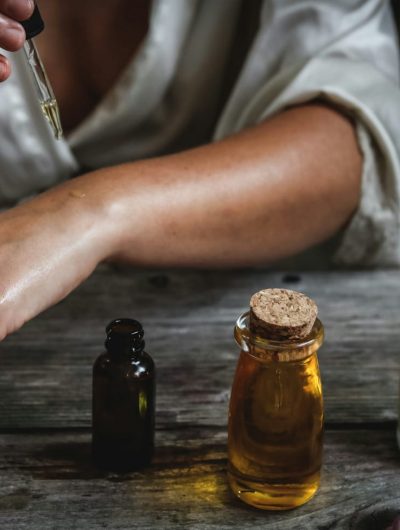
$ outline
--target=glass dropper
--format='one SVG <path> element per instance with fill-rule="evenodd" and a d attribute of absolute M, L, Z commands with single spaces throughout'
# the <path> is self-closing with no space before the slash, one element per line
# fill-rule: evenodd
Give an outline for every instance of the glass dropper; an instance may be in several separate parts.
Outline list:
<path fill-rule="evenodd" d="M 42 32 L 44 28 L 44 23 L 36 4 L 34 12 L 31 18 L 21 23 L 25 30 L 26 34 L 26 40 L 24 44 L 24 51 L 33 76 L 37 92 L 38 98 L 43 114 L 51 126 L 54 134 L 57 139 L 62 138 L 62 129 L 59 111 L 56 99 L 39 54 L 34 42 L 33 37 Z"/>

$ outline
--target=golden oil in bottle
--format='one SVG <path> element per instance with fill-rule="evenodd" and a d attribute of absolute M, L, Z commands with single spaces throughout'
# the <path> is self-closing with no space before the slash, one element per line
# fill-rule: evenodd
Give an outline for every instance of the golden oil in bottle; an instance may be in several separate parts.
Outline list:
<path fill-rule="evenodd" d="M 235 336 L 241 350 L 231 393 L 228 434 L 228 479 L 233 492 L 243 501 L 260 509 L 281 510 L 293 508 L 307 502 L 316 492 L 319 486 L 322 457 L 323 407 L 321 384 L 317 355 L 317 351 L 323 340 L 323 327 L 320 321 L 314 318 L 311 331 L 305 338 L 282 340 L 275 336 L 273 341 L 254 332 L 249 324 L 249 312 L 238 319 L 235 329 Z"/>

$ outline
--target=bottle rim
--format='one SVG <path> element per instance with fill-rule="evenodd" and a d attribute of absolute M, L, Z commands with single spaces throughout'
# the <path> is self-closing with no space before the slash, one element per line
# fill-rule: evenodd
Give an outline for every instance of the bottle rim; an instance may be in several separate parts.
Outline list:
<path fill-rule="evenodd" d="M 281 341 L 267 339 L 254 334 L 250 331 L 249 324 L 250 311 L 247 311 L 238 317 L 234 330 L 234 336 L 238 346 L 250 354 L 249 345 L 272 353 L 279 352 L 306 349 L 311 353 L 320 347 L 324 339 L 324 328 L 322 322 L 317 318 L 309 335 L 303 339 L 289 341 L 279 340 Z"/>

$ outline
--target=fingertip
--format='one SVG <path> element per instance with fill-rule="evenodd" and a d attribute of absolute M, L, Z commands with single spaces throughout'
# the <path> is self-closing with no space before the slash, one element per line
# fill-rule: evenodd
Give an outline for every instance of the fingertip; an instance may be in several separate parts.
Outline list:
<path fill-rule="evenodd" d="M 25 31 L 23 27 L 20 23 L 11 20 L 4 16 L 0 15 L 0 47 L 7 51 L 14 52 L 19 50 L 23 47 L 26 37 Z"/>
<path fill-rule="evenodd" d="M 28 19 L 32 16 L 35 9 L 35 5 L 34 0 L 25 0 L 25 4 L 23 7 L 24 10 L 23 14 L 23 18 L 20 18 L 20 21 L 24 21 Z"/>
<path fill-rule="evenodd" d="M 34 0 L 5 0 L 4 5 L 2 11 L 8 16 L 18 21 L 23 21 L 29 19 L 32 15 L 35 8 Z"/>
<path fill-rule="evenodd" d="M 2 82 L 8 79 L 11 73 L 11 66 L 9 62 L 5 57 L 1 56 L 0 59 L 0 82 Z"/>
<path fill-rule="evenodd" d="M 3 38 L 8 40 L 4 43 L 5 47 L 8 51 L 15 52 L 20 50 L 23 46 L 26 39 L 26 34 L 24 28 L 19 24 L 7 29 L 3 34 Z"/>

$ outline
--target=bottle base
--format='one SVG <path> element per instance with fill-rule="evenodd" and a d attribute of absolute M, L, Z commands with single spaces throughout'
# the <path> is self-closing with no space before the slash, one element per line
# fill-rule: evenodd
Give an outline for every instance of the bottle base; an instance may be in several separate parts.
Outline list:
<path fill-rule="evenodd" d="M 124 472 L 128 472 L 140 470 L 150 465 L 153 457 L 153 448 L 149 447 L 143 448 L 127 447 L 121 444 L 99 443 L 92 443 L 92 460 L 96 467 L 105 471 Z"/>
<path fill-rule="evenodd" d="M 311 481 L 305 484 L 273 484 L 262 482 L 239 478 L 228 472 L 228 480 L 233 493 L 244 502 L 259 509 L 268 510 L 289 510 L 302 505 L 309 501 L 316 493 L 319 487 L 319 479 Z"/>
<path fill-rule="evenodd" d="M 93 456 L 92 460 L 95 467 L 100 470 L 118 473 L 127 473 L 141 470 L 151 465 L 151 459 L 142 460 L 138 461 L 136 460 L 132 461 L 128 460 L 123 461 L 119 460 L 112 459 L 104 457 L 100 457 Z"/>

